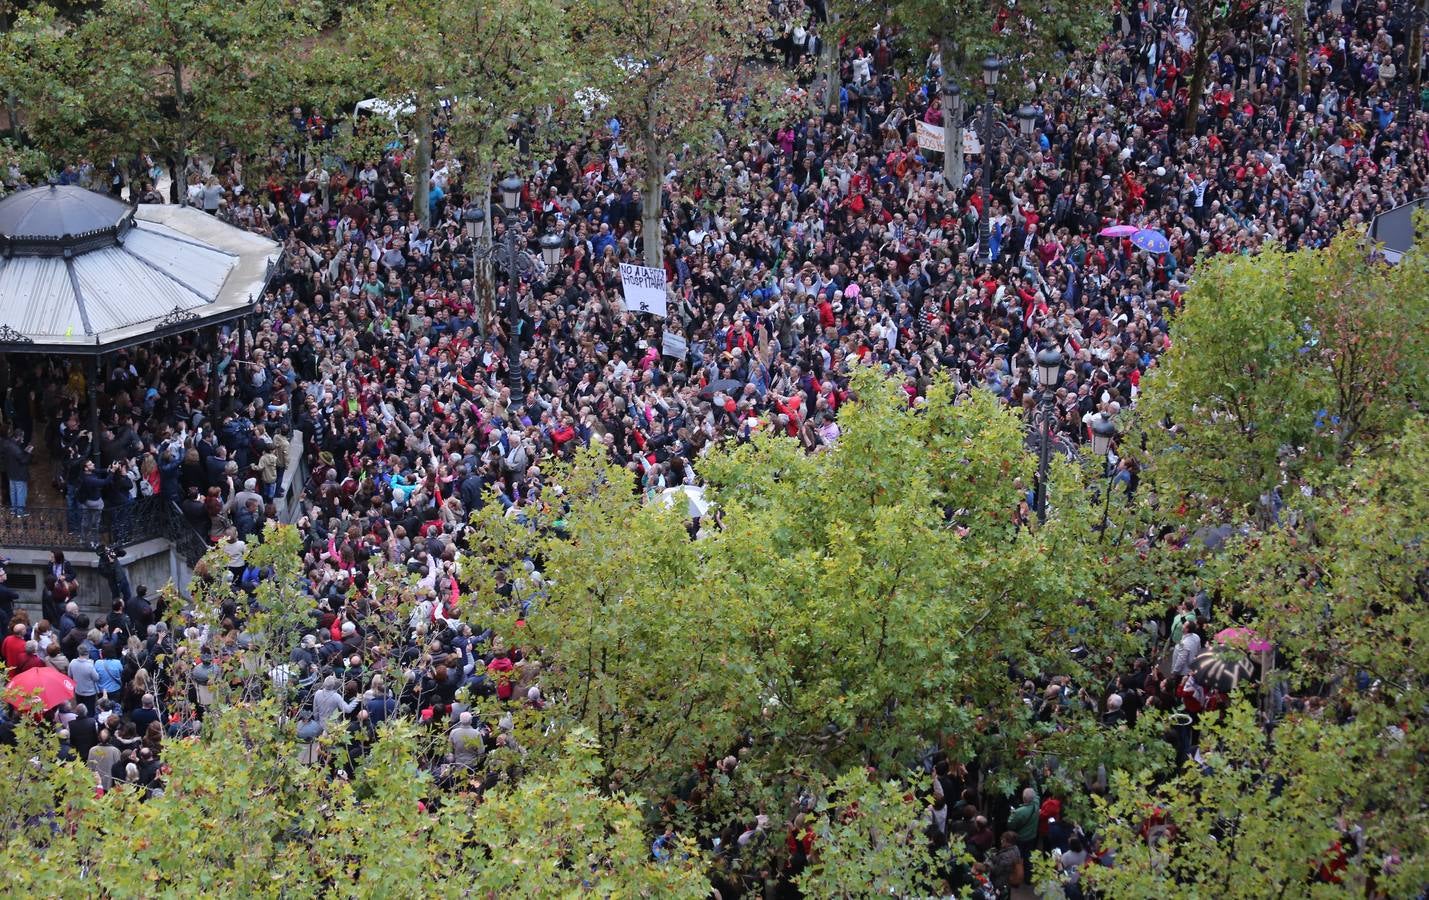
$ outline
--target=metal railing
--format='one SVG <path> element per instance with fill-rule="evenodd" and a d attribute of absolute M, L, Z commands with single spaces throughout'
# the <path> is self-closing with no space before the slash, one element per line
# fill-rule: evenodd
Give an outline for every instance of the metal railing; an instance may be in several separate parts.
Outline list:
<path fill-rule="evenodd" d="M 24 516 L 18 516 L 8 509 L 0 510 L 0 546 L 46 549 L 88 549 L 97 544 L 125 546 L 156 538 L 170 537 L 173 504 L 162 496 L 139 497 L 123 506 L 108 506 L 101 510 L 89 510 L 80 505 L 68 508 L 28 506 Z"/>
<path fill-rule="evenodd" d="M 211 547 L 207 537 L 194 528 L 177 505 L 169 501 L 169 531 L 167 535 L 176 554 L 192 569 Z"/>
<path fill-rule="evenodd" d="M 131 503 L 98 510 L 88 510 L 83 507 L 27 507 L 25 516 L 16 516 L 8 508 L 0 510 L 0 546 L 36 549 L 87 550 L 98 544 L 120 547 L 130 546 L 154 539 L 167 539 L 191 567 L 209 549 L 206 539 L 189 524 L 175 504 L 161 496 L 139 497 Z"/>

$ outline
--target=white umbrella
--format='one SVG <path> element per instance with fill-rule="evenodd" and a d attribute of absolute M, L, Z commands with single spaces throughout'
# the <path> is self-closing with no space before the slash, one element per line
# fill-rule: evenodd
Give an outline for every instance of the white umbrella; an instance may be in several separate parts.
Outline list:
<path fill-rule="evenodd" d="M 660 495 L 661 501 L 667 509 L 675 508 L 677 503 L 683 500 L 686 505 L 686 514 L 692 518 L 701 518 L 705 516 L 713 504 L 705 496 L 705 491 L 703 487 L 687 485 L 683 485 L 666 489 Z"/>

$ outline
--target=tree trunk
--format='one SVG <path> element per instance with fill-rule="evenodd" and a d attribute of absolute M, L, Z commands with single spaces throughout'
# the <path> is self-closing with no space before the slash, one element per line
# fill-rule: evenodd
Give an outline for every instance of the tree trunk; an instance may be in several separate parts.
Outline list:
<path fill-rule="evenodd" d="M 166 162 L 171 181 L 169 202 L 172 204 L 180 204 L 180 197 L 186 197 L 186 191 L 180 191 L 180 176 L 175 159 L 171 156 L 166 158 Z"/>
<path fill-rule="evenodd" d="M 430 206 L 430 190 L 432 147 L 432 104 L 424 94 L 418 98 L 418 108 L 416 112 L 417 138 L 417 146 L 413 169 L 413 210 L 423 228 L 429 228 L 431 223 Z"/>
<path fill-rule="evenodd" d="M 476 263 L 473 279 L 479 331 L 483 339 L 489 336 L 491 320 L 496 308 L 496 297 L 494 277 L 493 260 L 489 254 Z M 491 202 L 494 167 L 488 163 L 481 178 L 482 192 L 479 199 L 486 217 L 487 226 L 481 239 L 487 251 L 491 248 L 492 220 Z"/>
<path fill-rule="evenodd" d="M 1187 136 L 1193 136 L 1196 132 L 1197 125 L 1204 87 L 1209 51 L 1213 36 L 1201 20 L 1202 16 L 1196 16 L 1196 35 L 1195 56 L 1192 74 L 1188 89 L 1188 104 L 1182 132 Z"/>
<path fill-rule="evenodd" d="M 663 268 L 663 237 L 661 231 L 661 208 L 663 177 L 663 163 L 658 142 L 654 140 L 654 135 L 647 131 L 645 168 L 642 187 L 642 230 L 644 243 L 643 256 L 646 266 L 654 268 Z"/>
<path fill-rule="evenodd" d="M 823 78 L 822 112 L 827 112 L 837 101 L 839 89 L 838 45 L 836 24 L 838 20 L 838 12 L 830 9 L 827 27 L 821 29 L 821 35 L 824 39 L 821 48 L 822 52 L 819 63 L 819 68 Z"/>
<path fill-rule="evenodd" d="M 1413 12 L 1410 17 L 1408 49 L 1409 81 L 1413 93 L 1412 102 L 1415 110 L 1419 109 L 1420 100 L 1417 95 L 1422 80 L 1423 29 L 1420 24 L 1426 11 L 1426 0 L 1416 0 L 1412 7 Z"/>
<path fill-rule="evenodd" d="M 1308 44 L 1304 0 L 1292 0 L 1287 6 L 1287 11 L 1293 36 L 1297 62 L 1296 69 L 1299 90 L 1304 93 L 1309 80 L 1308 58 L 1310 51 Z"/>
<path fill-rule="evenodd" d="M 175 111 L 178 124 L 177 157 L 177 176 L 174 172 L 174 161 L 170 160 L 171 188 L 171 200 L 181 205 L 187 205 L 187 135 L 183 127 L 186 114 L 186 105 L 183 84 L 183 63 L 175 58 L 171 63 L 175 96 Z"/>
<path fill-rule="evenodd" d="M 939 52 L 942 68 L 944 92 L 942 96 L 943 112 L 944 142 L 943 177 L 950 190 L 957 190 L 962 187 L 965 174 L 965 162 L 963 150 L 963 102 L 962 95 L 947 92 L 946 88 L 952 85 L 949 73 L 955 65 L 952 41 L 945 37 L 939 41 Z"/>

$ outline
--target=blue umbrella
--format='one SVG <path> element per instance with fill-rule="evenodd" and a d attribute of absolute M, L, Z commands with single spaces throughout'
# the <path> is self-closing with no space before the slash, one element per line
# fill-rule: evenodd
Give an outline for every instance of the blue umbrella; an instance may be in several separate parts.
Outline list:
<path fill-rule="evenodd" d="M 1140 249 L 1153 254 L 1159 254 L 1168 252 L 1170 248 L 1168 239 L 1160 232 L 1153 229 L 1142 229 L 1131 236 L 1130 240 L 1133 245 Z"/>

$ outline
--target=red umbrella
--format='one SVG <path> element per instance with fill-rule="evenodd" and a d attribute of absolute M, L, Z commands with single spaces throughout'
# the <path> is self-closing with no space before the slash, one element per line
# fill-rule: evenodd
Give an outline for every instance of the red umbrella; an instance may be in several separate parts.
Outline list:
<path fill-rule="evenodd" d="M 69 677 L 48 666 L 40 666 L 21 673 L 10 681 L 4 690 L 4 700 L 18 709 L 41 713 L 73 698 L 75 694 L 75 684 Z"/>

